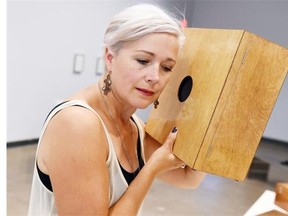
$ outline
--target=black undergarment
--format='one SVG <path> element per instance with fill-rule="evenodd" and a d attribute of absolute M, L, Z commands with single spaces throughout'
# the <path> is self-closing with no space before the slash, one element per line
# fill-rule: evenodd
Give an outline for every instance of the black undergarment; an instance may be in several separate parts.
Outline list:
<path fill-rule="evenodd" d="M 36 160 L 36 164 L 39 177 L 42 183 L 49 191 L 53 192 L 53 190 L 50 179 L 49 175 L 46 174 L 42 172 L 39 168 L 37 161 Z"/>

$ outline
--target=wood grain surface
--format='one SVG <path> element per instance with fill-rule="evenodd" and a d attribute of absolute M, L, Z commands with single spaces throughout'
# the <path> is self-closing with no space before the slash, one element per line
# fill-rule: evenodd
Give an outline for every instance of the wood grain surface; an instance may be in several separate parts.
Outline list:
<path fill-rule="evenodd" d="M 247 31 L 241 30 L 210 29 L 188 28 L 185 32 L 187 41 L 179 54 L 169 82 L 159 98 L 160 106 L 151 112 L 146 125 L 146 131 L 159 142 L 163 143 L 172 128 L 176 126 L 179 130 L 173 151 L 176 155 L 191 167 L 202 171 L 238 180 L 244 180 L 249 168 L 283 83 L 288 69 L 288 50 Z M 193 79 L 193 85 L 189 97 L 183 102 L 178 101 L 178 93 L 180 84 L 187 75 Z"/>

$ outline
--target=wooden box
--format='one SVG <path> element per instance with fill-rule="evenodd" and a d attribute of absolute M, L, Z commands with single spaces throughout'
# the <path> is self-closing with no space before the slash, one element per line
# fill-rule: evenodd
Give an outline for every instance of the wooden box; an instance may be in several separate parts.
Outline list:
<path fill-rule="evenodd" d="M 247 31 L 241 30 L 209 29 L 186 28 L 186 42 L 178 56 L 177 63 L 171 75 L 170 80 L 158 99 L 160 103 L 157 109 L 152 110 L 148 118 L 146 128 L 146 132 L 162 144 L 171 130 L 175 125 L 179 130 L 173 150 L 174 154 L 194 169 L 237 180 L 243 180 L 246 176 L 262 135 L 287 73 L 288 67 L 288 50 Z"/>
<path fill-rule="evenodd" d="M 275 189 L 276 196 L 275 199 L 275 204 L 284 209 L 287 211 L 288 211 L 288 183 L 277 183 Z"/>

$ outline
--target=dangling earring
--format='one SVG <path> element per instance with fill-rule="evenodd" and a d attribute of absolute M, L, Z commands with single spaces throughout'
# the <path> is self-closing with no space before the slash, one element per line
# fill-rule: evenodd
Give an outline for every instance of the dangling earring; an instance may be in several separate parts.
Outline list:
<path fill-rule="evenodd" d="M 110 87 L 112 83 L 110 76 L 110 74 L 108 74 L 106 78 L 105 80 L 104 78 L 104 87 L 103 85 L 102 89 L 105 95 L 107 95 L 107 94 L 111 89 L 111 87 Z"/>
<path fill-rule="evenodd" d="M 159 103 L 158 99 L 156 99 L 153 104 L 154 104 L 154 109 L 158 109 L 157 108 L 159 104 Z"/>

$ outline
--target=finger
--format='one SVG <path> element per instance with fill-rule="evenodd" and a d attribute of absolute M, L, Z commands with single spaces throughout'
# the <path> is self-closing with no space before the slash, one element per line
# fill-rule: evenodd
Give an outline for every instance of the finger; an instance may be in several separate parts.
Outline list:
<path fill-rule="evenodd" d="M 172 151 L 174 143 L 175 142 L 178 131 L 178 130 L 175 126 L 169 134 L 164 144 L 166 146 Z"/>

